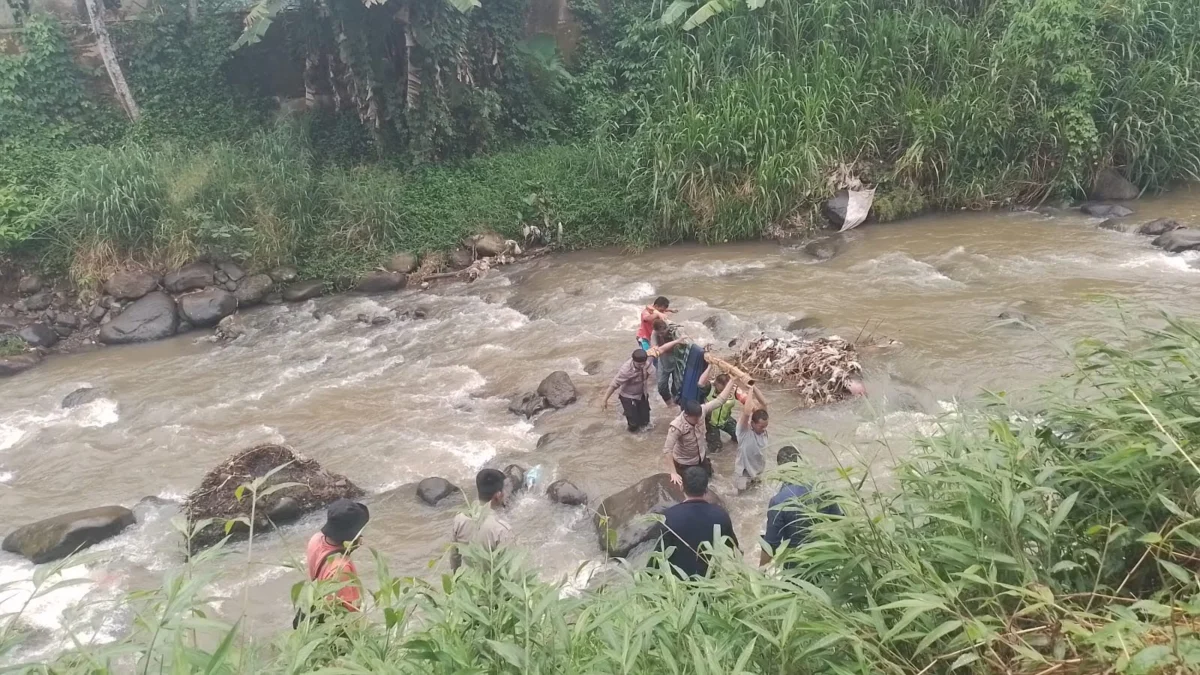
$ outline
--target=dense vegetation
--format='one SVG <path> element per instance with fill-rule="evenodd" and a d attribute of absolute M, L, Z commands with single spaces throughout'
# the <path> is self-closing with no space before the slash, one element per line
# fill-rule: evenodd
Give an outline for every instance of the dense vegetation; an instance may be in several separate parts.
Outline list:
<path fill-rule="evenodd" d="M 0 57 L 0 249 L 36 254 L 88 282 L 127 258 L 158 266 L 206 253 L 233 255 L 260 266 L 293 260 L 309 275 L 332 279 L 377 264 L 398 247 L 421 252 L 449 247 L 463 234 L 492 227 L 512 236 L 524 221 L 562 222 L 569 245 L 651 245 L 687 238 L 711 242 L 749 238 L 812 226 L 815 205 L 837 187 L 858 179 L 879 188 L 876 216 L 885 221 L 928 208 L 983 208 L 1083 196 L 1097 167 L 1116 166 L 1149 191 L 1200 175 L 1200 4 L 1159 0 L 772 0 L 654 3 L 618 0 L 605 12 L 590 0 L 571 2 L 583 37 L 568 63 L 547 38 L 522 33 L 528 0 L 264 2 L 253 8 L 246 30 L 217 3 L 200 0 L 200 20 L 188 22 L 182 1 L 112 29 L 143 119 L 131 129 L 70 59 L 61 29 L 51 19 L 31 17 L 21 38 L 25 53 Z M 327 107 L 277 127 L 265 95 L 263 70 L 279 52 L 304 60 L 304 88 Z"/>
<path fill-rule="evenodd" d="M 1169 320 L 1165 328 L 1130 335 L 1125 345 L 1086 343 L 1079 348 L 1076 371 L 1036 403 L 1015 410 L 1001 397 L 978 411 L 945 420 L 941 434 L 924 440 L 915 455 L 899 463 L 893 486 L 860 492 L 864 477 L 851 467 L 825 477 L 797 468 L 788 478 L 815 482 L 840 501 L 847 515 L 819 520 L 808 545 L 777 554 L 776 562 L 796 565 L 790 572 L 764 571 L 729 553 L 718 555 L 711 577 L 686 584 L 653 568 L 627 569 L 600 589 L 573 598 L 538 577 L 514 551 L 468 551 L 469 566 L 434 581 L 393 577 L 377 554 L 378 578 L 363 580 L 371 596 L 366 615 L 341 615 L 265 642 L 245 635 L 244 625 L 217 620 L 204 594 L 212 579 L 216 549 L 169 573 L 161 589 L 131 598 L 137 610 L 133 634 L 116 644 L 81 649 L 35 671 L 62 673 L 148 672 L 265 673 L 864 673 L 1185 673 L 1200 670 L 1200 500 L 1198 496 L 1200 325 Z M 331 590 L 298 583 L 293 595 L 304 605 Z M 21 641 L 16 621 L 0 635 L 0 655 Z"/>

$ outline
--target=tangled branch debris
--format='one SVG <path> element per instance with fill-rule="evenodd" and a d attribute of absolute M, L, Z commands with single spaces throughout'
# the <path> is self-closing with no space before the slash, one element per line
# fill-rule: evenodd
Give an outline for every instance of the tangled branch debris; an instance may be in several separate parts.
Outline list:
<path fill-rule="evenodd" d="M 803 407 L 812 407 L 836 402 L 851 397 L 847 382 L 861 376 L 862 370 L 854 344 L 838 337 L 810 339 L 792 338 L 783 339 L 761 336 L 743 344 L 731 361 L 754 378 L 785 385 L 800 396 Z"/>

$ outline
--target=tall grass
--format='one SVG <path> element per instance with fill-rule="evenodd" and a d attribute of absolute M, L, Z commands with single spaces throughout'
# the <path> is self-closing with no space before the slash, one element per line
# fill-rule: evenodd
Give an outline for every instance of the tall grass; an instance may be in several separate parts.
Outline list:
<path fill-rule="evenodd" d="M 880 186 L 881 196 L 894 189 L 918 189 L 932 206 L 981 208 L 1014 203 L 1035 203 L 1050 196 L 1082 196 L 1098 166 L 1119 165 L 1136 183 L 1151 190 L 1200 175 L 1200 82 L 1195 71 L 1200 55 L 1200 6 L 1159 0 L 941 0 L 776 0 L 753 12 L 742 3 L 689 34 L 676 27 L 664 28 L 657 39 L 661 80 L 634 141 L 636 184 L 649 186 L 665 238 L 693 237 L 713 241 L 759 236 L 768 225 L 801 215 L 831 191 L 827 179 L 841 164 Z"/>
<path fill-rule="evenodd" d="M 524 223 L 563 225 L 562 243 L 571 248 L 626 243 L 649 238 L 620 177 L 583 147 L 551 146 L 503 153 L 457 165 L 403 171 L 381 164 L 349 168 L 317 164 L 306 136 L 295 126 L 282 125 L 235 144 L 219 142 L 197 150 L 180 146 L 131 141 L 116 147 L 80 152 L 52 191 L 52 197 L 27 218 L 49 244 L 51 257 L 68 268 L 75 282 L 86 286 L 101 282 L 117 268 L 131 264 L 166 270 L 201 257 L 232 257 L 260 270 L 283 264 L 297 264 L 308 277 L 342 280 L 381 264 L 399 250 L 421 253 L 451 249 L 466 235 L 491 229 L 519 240 Z"/>
<path fill-rule="evenodd" d="M 152 672 L 361 673 L 980 673 L 1190 673 L 1200 668 L 1200 499 L 1200 419 L 1195 382 L 1200 381 L 1200 325 L 1168 319 L 1162 329 L 1138 331 L 1120 346 L 1086 342 L 1079 349 L 1076 373 L 1064 384 L 1048 389 L 1040 404 L 1014 411 L 1003 399 L 945 422 L 943 434 L 925 439 L 916 455 L 900 462 L 894 489 L 859 493 L 853 469 L 822 476 L 798 467 L 780 475 L 812 482 L 842 503 L 845 517 L 818 517 L 808 544 L 776 553 L 776 562 L 795 565 L 790 571 L 762 570 L 731 553 L 717 553 L 710 577 L 687 584 L 654 568 L 628 568 L 604 586 L 574 598 L 555 583 L 541 582 L 515 551 L 468 550 L 464 569 L 431 581 L 393 576 L 379 553 L 367 614 L 344 615 L 279 636 L 270 646 L 242 634 L 237 624 L 217 623 L 202 596 L 198 572 L 172 573 L 163 589 L 139 597 L 139 627 L 114 646 L 85 648 L 38 668 L 57 673 L 106 672 L 132 660 Z M 293 594 L 308 606 L 330 590 L 301 583 Z"/>

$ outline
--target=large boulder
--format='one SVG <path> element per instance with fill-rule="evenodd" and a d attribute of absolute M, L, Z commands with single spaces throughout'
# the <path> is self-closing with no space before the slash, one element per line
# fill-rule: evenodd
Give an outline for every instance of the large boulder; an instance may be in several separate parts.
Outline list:
<path fill-rule="evenodd" d="M 568 374 L 564 371 L 555 371 L 545 378 L 540 384 L 537 390 L 537 394 L 545 399 L 547 406 L 558 409 L 563 408 L 577 400 L 577 391 Z"/>
<path fill-rule="evenodd" d="M 1097 227 L 1101 229 L 1125 233 L 1130 232 L 1132 226 L 1124 223 L 1116 219 L 1108 218 L 1098 224 Z"/>
<path fill-rule="evenodd" d="M 238 307 L 249 307 L 261 303 L 272 289 L 274 282 L 270 276 L 265 274 L 256 274 L 244 278 L 240 281 L 234 294 L 238 302 Z"/>
<path fill-rule="evenodd" d="M 1099 203 L 1087 203 L 1080 207 L 1081 212 L 1090 216 L 1102 218 L 1119 218 L 1126 217 L 1132 214 L 1133 210 L 1124 206 L 1111 204 Z"/>
<path fill-rule="evenodd" d="M 107 506 L 64 514 L 26 525 L 8 534 L 3 541 L 2 547 L 4 551 L 24 556 L 36 564 L 40 564 L 60 559 L 114 536 L 136 522 L 133 511 L 120 506 Z"/>
<path fill-rule="evenodd" d="M 80 327 L 80 321 L 77 315 L 72 312 L 66 311 L 59 311 L 55 316 L 53 326 L 54 330 L 62 337 L 68 336 Z"/>
<path fill-rule="evenodd" d="M 299 302 L 318 297 L 324 293 L 324 284 L 320 281 L 303 281 L 294 283 L 285 288 L 282 294 L 282 299 L 287 302 Z"/>
<path fill-rule="evenodd" d="M 221 319 L 236 312 L 238 307 L 238 301 L 234 294 L 224 290 L 215 288 L 187 294 L 180 297 L 178 301 L 180 313 L 185 320 L 197 327 L 215 326 Z"/>
<path fill-rule="evenodd" d="M 343 476 L 325 471 L 316 461 L 302 456 L 287 447 L 278 445 L 263 445 L 239 453 L 207 473 L 199 485 L 185 500 L 184 511 L 190 523 L 195 524 L 211 518 L 213 522 L 198 530 L 191 539 L 192 550 L 207 548 L 225 538 L 225 523 L 238 518 L 250 519 L 252 496 L 247 487 L 240 501 L 236 496 L 239 486 L 250 483 L 281 466 L 259 489 L 260 494 L 277 484 L 298 483 L 258 498 L 255 508 L 255 532 L 266 532 L 275 525 L 267 514 L 286 512 L 293 519 L 322 508 L 339 498 L 359 498 L 365 492 Z M 231 529 L 232 537 L 245 539 L 249 533 L 244 524 Z"/>
<path fill-rule="evenodd" d="M 157 289 L 158 285 L 158 278 L 151 273 L 143 271 L 123 271 L 117 273 L 109 279 L 103 288 L 106 294 L 122 300 L 136 300 Z"/>
<path fill-rule="evenodd" d="M 0 377 L 8 377 L 16 375 L 29 369 L 39 364 L 42 359 L 41 355 L 35 352 L 24 354 L 20 354 L 7 357 L 0 357 Z"/>
<path fill-rule="evenodd" d="M 1107 168 L 1100 171 L 1096 176 L 1091 193 L 1091 198 L 1097 200 L 1129 200 L 1136 199 L 1140 194 L 1139 188 L 1124 177 L 1114 169 Z"/>
<path fill-rule="evenodd" d="M 150 293 L 136 301 L 114 318 L 100 328 L 98 340 L 106 344 L 121 344 L 151 341 L 172 336 L 177 332 L 179 325 L 179 317 L 175 301 L 168 295 L 159 291 Z"/>
<path fill-rule="evenodd" d="M 399 272 L 375 271 L 369 273 L 362 278 L 355 287 L 356 292 L 371 294 L 396 291 L 404 287 L 407 282 L 407 275 Z"/>
<path fill-rule="evenodd" d="M 178 270 L 165 276 L 163 280 L 163 286 L 168 292 L 176 294 L 207 287 L 214 283 L 215 267 L 209 263 L 197 262 L 186 265 Z"/>
<path fill-rule="evenodd" d="M 35 322 L 24 327 L 18 332 L 18 336 L 31 346 L 41 348 L 48 348 L 54 346 L 59 340 L 59 335 L 50 325 L 40 322 Z"/>
<path fill-rule="evenodd" d="M 499 255 L 505 252 L 507 248 L 505 238 L 494 232 L 487 232 L 485 233 L 472 236 L 463 241 L 463 245 L 468 248 L 473 249 L 478 257 L 490 257 Z"/>
<path fill-rule="evenodd" d="M 549 499 L 555 502 L 566 505 L 575 506 L 585 505 L 587 502 L 587 495 L 571 482 L 564 480 L 559 480 L 550 484 L 547 489 L 547 495 Z"/>
<path fill-rule="evenodd" d="M 1177 221 L 1172 219 L 1160 218 L 1148 222 L 1142 225 L 1137 231 L 1138 234 L 1157 237 L 1165 233 L 1184 227 Z"/>
<path fill-rule="evenodd" d="M 836 235 L 818 238 L 803 245 L 801 251 L 806 255 L 815 261 L 822 262 L 828 261 L 838 255 L 844 247 L 844 240 L 842 236 Z"/>
<path fill-rule="evenodd" d="M 527 418 L 531 418 L 539 412 L 546 409 L 548 406 L 544 397 L 536 393 L 527 393 L 518 396 L 511 400 L 509 405 L 508 410 L 513 413 Z"/>
<path fill-rule="evenodd" d="M 421 501 L 430 506 L 436 506 L 445 499 L 462 494 L 462 490 L 442 477 L 430 477 L 422 480 L 416 487 L 416 494 Z"/>
<path fill-rule="evenodd" d="M 1169 231 L 1155 238 L 1152 244 L 1172 253 L 1176 253 L 1200 248 L 1200 230 L 1182 228 Z"/>
<path fill-rule="evenodd" d="M 103 398 L 109 393 L 105 390 L 91 387 L 84 387 L 76 390 L 67 395 L 61 402 L 61 407 L 65 409 L 69 409 L 90 403 L 98 399 Z"/>
<path fill-rule="evenodd" d="M 672 484 L 667 473 L 659 473 L 646 478 L 631 486 L 604 499 L 598 507 L 594 521 L 598 534 L 600 547 L 613 557 L 625 557 L 641 543 L 655 539 L 661 534 L 661 524 L 646 517 L 663 513 L 668 508 L 684 500 L 684 495 L 681 488 Z M 710 490 L 708 501 L 724 506 L 720 496 Z"/>
<path fill-rule="evenodd" d="M 416 256 L 409 252 L 401 252 L 392 256 L 385 268 L 390 271 L 402 274 L 408 274 L 414 272 L 418 266 L 418 260 Z"/>

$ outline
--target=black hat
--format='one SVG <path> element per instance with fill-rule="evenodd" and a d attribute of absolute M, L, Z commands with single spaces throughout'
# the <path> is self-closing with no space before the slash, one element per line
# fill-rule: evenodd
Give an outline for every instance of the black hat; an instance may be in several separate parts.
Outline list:
<path fill-rule="evenodd" d="M 647 360 L 648 356 L 645 350 L 639 348 L 633 351 L 632 356 L 632 360 L 637 363 L 643 363 Z"/>
<path fill-rule="evenodd" d="M 353 540 L 365 526 L 369 520 L 369 511 L 366 505 L 345 498 L 341 498 L 330 504 L 327 508 L 327 520 L 321 531 L 324 536 L 333 542 L 342 543 Z"/>

